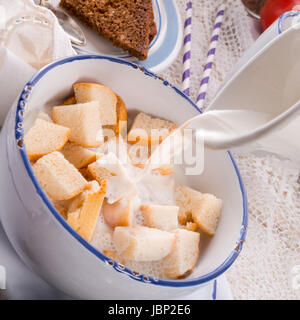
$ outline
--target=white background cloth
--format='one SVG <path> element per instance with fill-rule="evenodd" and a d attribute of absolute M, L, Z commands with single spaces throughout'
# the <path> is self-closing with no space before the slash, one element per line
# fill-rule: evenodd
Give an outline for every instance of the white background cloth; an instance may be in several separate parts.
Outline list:
<path fill-rule="evenodd" d="M 236 151 L 235 156 L 242 174 L 248 195 L 249 207 L 249 225 L 246 243 L 238 259 L 226 274 L 234 299 L 300 299 L 300 285 L 295 281 L 299 278 L 300 254 L 300 203 L 299 168 L 289 160 L 282 160 L 273 155 L 259 154 L 247 154 Z M 0 77 L 5 80 L 0 82 L 0 119 L 12 103 L 16 95 L 34 71 L 49 62 L 60 57 L 74 54 L 69 42 L 53 15 L 47 10 L 34 7 L 30 0 L 0 0 L 0 71 Z M 223 80 L 242 54 L 253 43 L 253 36 L 246 13 L 240 0 L 227 0 L 227 9 L 218 47 L 206 104 L 212 99 Z M 214 1 L 198 0 L 193 2 L 191 81 L 191 97 L 195 100 L 202 74 L 217 7 L 223 0 Z M 29 277 L 32 281 L 16 281 L 30 274 L 19 262 L 14 262 L 16 258 L 10 250 L 4 258 L 11 263 L 16 263 L 12 270 L 13 287 L 19 290 L 21 286 L 31 288 L 33 294 L 27 298 L 53 297 L 56 293 L 33 275 Z M 161 75 L 176 86 L 181 87 L 182 52 L 173 65 Z M 231 292 L 224 277 L 218 283 L 218 298 L 230 298 Z M 185 0 L 174 0 L 178 3 L 183 21 L 185 17 Z M 4 234 L 0 240 L 2 246 L 0 253 L 4 252 Z M 1 21 L 4 6 L 7 20 Z M 10 298 L 17 297 L 9 289 Z M 211 291 L 205 295 L 210 299 Z M 4 257 L 0 255 L 0 264 Z M 199 294 L 196 298 L 204 298 Z"/>

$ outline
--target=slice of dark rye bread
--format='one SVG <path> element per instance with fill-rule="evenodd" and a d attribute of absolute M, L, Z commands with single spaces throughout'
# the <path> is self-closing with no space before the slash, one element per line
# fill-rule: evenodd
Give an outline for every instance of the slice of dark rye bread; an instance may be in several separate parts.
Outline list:
<path fill-rule="evenodd" d="M 146 60 L 148 53 L 149 44 L 156 34 L 156 26 L 153 19 L 153 13 L 152 0 L 60 0 L 60 6 L 67 10 L 71 15 L 75 15 L 84 23 L 88 26 L 96 30 L 108 40 L 112 42 L 114 46 L 121 48 L 141 60 Z"/>

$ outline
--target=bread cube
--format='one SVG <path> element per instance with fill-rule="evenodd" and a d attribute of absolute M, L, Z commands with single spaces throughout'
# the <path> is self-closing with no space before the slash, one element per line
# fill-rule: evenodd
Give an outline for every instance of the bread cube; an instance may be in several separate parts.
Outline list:
<path fill-rule="evenodd" d="M 83 168 L 87 166 L 91 163 L 96 161 L 97 159 L 97 154 L 93 151 L 80 146 L 73 143 L 67 143 L 61 151 L 65 158 L 71 163 L 78 169 L 79 169 Z"/>
<path fill-rule="evenodd" d="M 115 136 L 119 136 L 119 134 L 125 135 L 123 134 L 127 132 L 127 111 L 126 106 L 124 102 L 120 96 L 116 95 L 117 97 L 116 113 L 117 115 L 117 122 L 116 124 L 108 125 L 103 125 L 104 128 L 108 128 L 113 130 L 115 132 Z M 61 105 L 67 105 L 76 104 L 76 100 L 74 95 L 64 101 Z M 108 121 L 113 123 L 113 120 Z"/>
<path fill-rule="evenodd" d="M 70 105 L 64 106 L 59 106 L 53 107 L 52 113 L 54 122 L 63 126 L 70 128 L 71 132 L 69 139 L 72 143 L 73 142 L 78 145 L 85 147 L 100 147 L 104 142 L 99 107 L 99 103 L 95 101 L 83 104 Z"/>
<path fill-rule="evenodd" d="M 119 201 L 112 204 L 107 203 L 105 200 L 102 209 L 102 214 L 104 218 L 106 223 L 111 227 L 114 228 L 118 226 L 129 226 L 131 221 L 131 201 L 126 199 L 123 199 Z"/>
<path fill-rule="evenodd" d="M 177 204 L 180 208 L 179 213 L 179 223 L 184 225 L 188 222 L 195 222 L 202 231 L 211 236 L 215 234 L 222 208 L 222 200 L 221 200 L 210 194 L 203 194 L 197 191 L 185 186 L 178 186 L 175 191 L 175 196 Z"/>
<path fill-rule="evenodd" d="M 128 134 L 127 139 L 128 143 L 133 144 L 137 143 L 143 145 L 156 145 L 161 143 L 171 132 L 177 128 L 177 125 L 174 123 L 169 121 L 154 117 L 144 113 L 139 113 L 134 120 L 134 121 Z"/>
<path fill-rule="evenodd" d="M 193 270 L 196 265 L 199 255 L 200 233 L 186 230 L 182 229 L 178 229 L 174 231 L 175 239 L 175 243 L 173 248 L 171 252 L 168 256 L 163 259 L 162 264 L 163 265 L 162 270 L 164 277 L 176 279 L 177 278 L 182 277 Z"/>
<path fill-rule="evenodd" d="M 106 190 L 106 181 L 103 181 L 100 188 L 97 192 L 92 192 L 88 193 L 83 203 L 81 208 L 69 213 L 67 221 L 73 229 L 81 235 L 86 241 L 90 242 L 92 238 L 100 212 L 103 202 Z"/>
<path fill-rule="evenodd" d="M 121 164 L 119 160 L 114 153 L 109 152 L 109 153 L 104 155 L 99 159 L 95 162 L 89 165 L 88 168 L 89 173 L 101 184 L 102 179 L 108 180 L 106 197 L 108 203 L 112 204 L 124 198 L 128 199 L 136 195 L 137 191 L 136 187 L 131 180 L 128 175 L 125 169 Z"/>
<path fill-rule="evenodd" d="M 68 98 L 61 103 L 61 105 L 71 105 L 76 104 L 76 101 L 75 96 L 72 96 Z"/>
<path fill-rule="evenodd" d="M 70 130 L 69 128 L 54 124 L 49 121 L 37 118 L 34 124 L 25 135 L 25 140 L 26 150 L 30 161 L 35 161 L 41 157 L 54 151 L 58 151 L 62 149 L 67 142 L 70 136 Z"/>
<path fill-rule="evenodd" d="M 217 227 L 222 208 L 222 201 L 211 194 L 202 194 L 201 201 L 200 199 L 199 204 L 196 209 L 192 211 L 193 222 L 194 221 L 202 231 L 211 236 L 215 234 Z"/>
<path fill-rule="evenodd" d="M 178 227 L 178 217 L 179 207 L 175 206 L 153 205 L 143 205 L 139 208 L 144 214 L 146 226 L 163 230 L 168 231 L 175 229 Z"/>
<path fill-rule="evenodd" d="M 56 200 L 67 200 L 72 198 L 84 191 L 88 187 L 88 183 L 74 166 L 66 160 L 60 152 L 53 152 L 39 159 L 32 167 L 35 175 L 40 184 L 43 189 L 51 199 Z"/>
<path fill-rule="evenodd" d="M 159 260 L 167 256 L 171 251 L 173 247 L 174 243 L 175 235 L 172 233 L 152 228 L 149 228 L 137 225 L 129 227 L 116 227 L 113 234 L 113 240 L 115 244 L 118 255 L 125 259 L 136 261 L 154 261 Z"/>
<path fill-rule="evenodd" d="M 100 190 L 100 186 L 98 182 L 94 180 L 89 182 L 88 181 L 88 185 L 85 191 L 84 191 L 75 197 L 65 202 L 65 206 L 66 205 L 68 209 L 68 213 L 73 212 L 81 208 L 88 195 L 88 194 L 97 192 Z"/>
<path fill-rule="evenodd" d="M 117 125 L 117 97 L 113 91 L 106 86 L 94 83 L 76 83 L 73 85 L 76 101 L 78 103 L 84 103 L 94 101 L 98 101 L 99 103 L 100 116 L 101 122 L 103 126 L 108 125 Z"/>

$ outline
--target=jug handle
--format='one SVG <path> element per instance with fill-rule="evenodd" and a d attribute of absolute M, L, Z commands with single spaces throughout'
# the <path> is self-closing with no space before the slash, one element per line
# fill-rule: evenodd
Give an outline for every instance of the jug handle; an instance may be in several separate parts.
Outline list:
<path fill-rule="evenodd" d="M 300 12 L 296 11 L 290 11 L 286 12 L 279 17 L 278 24 L 278 33 L 280 34 L 284 32 L 284 23 L 287 19 L 292 18 L 293 18 L 300 15 Z M 299 20 L 298 23 L 300 22 Z M 293 28 L 293 25 L 292 26 Z"/>

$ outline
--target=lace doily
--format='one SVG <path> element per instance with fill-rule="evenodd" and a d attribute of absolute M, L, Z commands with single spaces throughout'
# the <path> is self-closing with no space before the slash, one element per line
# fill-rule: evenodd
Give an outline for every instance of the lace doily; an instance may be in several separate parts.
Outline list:
<path fill-rule="evenodd" d="M 248 196 L 249 208 L 249 224 L 246 242 L 240 256 L 226 274 L 231 286 L 232 292 L 235 299 L 300 299 L 300 201 L 299 168 L 288 160 L 281 160 L 274 156 L 268 155 L 242 154 L 235 152 L 236 159 L 243 177 Z M 215 59 L 214 69 L 212 73 L 206 102 L 206 106 L 214 96 L 219 86 L 242 54 L 253 43 L 247 14 L 240 0 L 227 0 L 227 7 Z M 193 2 L 192 49 L 190 91 L 191 97 L 194 101 L 197 95 L 216 13 L 221 1 L 214 1 L 198 0 Z M 162 76 L 168 79 L 176 86 L 181 87 L 182 65 L 182 52 L 176 61 Z M 183 22 L 185 17 L 186 0 L 175 0 L 179 6 Z"/>

